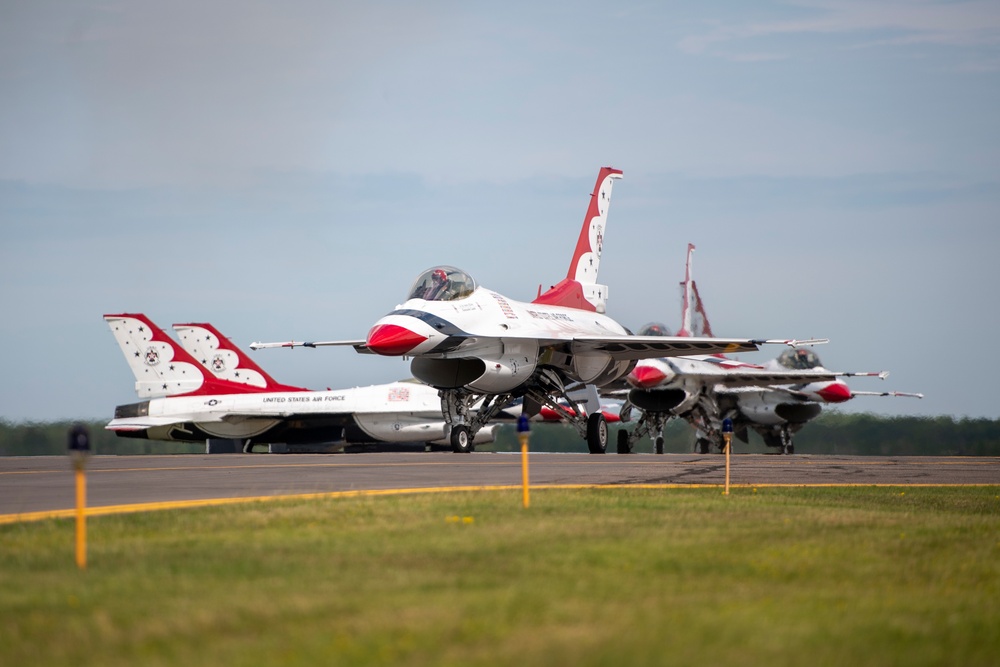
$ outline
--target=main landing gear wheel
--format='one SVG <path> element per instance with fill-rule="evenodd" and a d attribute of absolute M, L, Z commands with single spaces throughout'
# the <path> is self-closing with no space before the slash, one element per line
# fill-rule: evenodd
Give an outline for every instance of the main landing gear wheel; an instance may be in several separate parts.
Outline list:
<path fill-rule="evenodd" d="M 710 454 L 711 443 L 708 439 L 702 438 L 698 438 L 695 445 L 695 452 L 699 454 Z"/>
<path fill-rule="evenodd" d="M 618 431 L 617 440 L 617 450 L 618 454 L 627 454 L 631 453 L 631 448 L 629 445 L 629 434 L 627 430 L 623 429 Z"/>
<path fill-rule="evenodd" d="M 450 439 L 454 453 L 470 453 L 475 450 L 467 427 L 463 425 L 457 425 L 452 427 Z"/>
<path fill-rule="evenodd" d="M 657 436 L 654 441 L 655 447 L 655 454 L 664 454 L 664 440 L 663 436 Z"/>
<path fill-rule="evenodd" d="M 602 413 L 598 412 L 589 416 L 587 422 L 587 441 L 589 450 L 591 454 L 605 454 L 607 447 L 609 436 L 607 423 Z"/>

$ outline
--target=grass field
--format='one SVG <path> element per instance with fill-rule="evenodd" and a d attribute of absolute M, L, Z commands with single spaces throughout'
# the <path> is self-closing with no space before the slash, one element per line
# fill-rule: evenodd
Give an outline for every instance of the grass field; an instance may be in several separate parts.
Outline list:
<path fill-rule="evenodd" d="M 530 509 L 522 510 L 519 491 L 278 502 L 90 518 L 89 569 L 80 573 L 73 562 L 73 521 L 55 520 L 0 526 L 0 665 L 477 665 L 484 664 L 559 665 L 996 665 L 1000 660 L 1000 487 L 882 488 L 738 488 L 727 498 L 716 489 L 536 491 Z"/>

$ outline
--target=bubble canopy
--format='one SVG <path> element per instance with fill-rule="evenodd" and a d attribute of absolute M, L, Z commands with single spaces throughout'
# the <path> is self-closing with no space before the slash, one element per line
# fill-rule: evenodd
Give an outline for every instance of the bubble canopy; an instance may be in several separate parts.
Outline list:
<path fill-rule="evenodd" d="M 787 368 L 799 370 L 807 370 L 821 366 L 821 363 L 817 355 L 812 351 L 800 348 L 792 348 L 782 353 L 778 359 L 778 363 Z"/>
<path fill-rule="evenodd" d="M 451 301 L 463 299 L 471 295 L 475 290 L 477 286 L 473 278 L 462 270 L 452 266 L 443 265 L 434 267 L 421 273 L 411 287 L 407 299 L 422 299 L 428 301 Z"/>
<path fill-rule="evenodd" d="M 646 324 L 639 330 L 638 335 L 643 336 L 670 336 L 672 335 L 669 328 L 665 324 L 658 322 L 651 322 Z"/>

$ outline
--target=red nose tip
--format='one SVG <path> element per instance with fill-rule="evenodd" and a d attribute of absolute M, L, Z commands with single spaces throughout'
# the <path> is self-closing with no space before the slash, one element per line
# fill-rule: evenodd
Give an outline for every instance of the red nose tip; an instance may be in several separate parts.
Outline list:
<path fill-rule="evenodd" d="M 389 356 L 399 356 L 405 354 L 427 339 L 427 337 L 415 333 L 404 327 L 392 324 L 384 324 L 373 327 L 370 331 L 367 338 L 367 347 L 377 354 Z"/>
<path fill-rule="evenodd" d="M 841 382 L 833 382 L 817 392 L 825 401 L 832 403 L 837 403 L 846 401 L 852 399 L 852 394 L 847 385 Z"/>
<path fill-rule="evenodd" d="M 652 366 L 636 366 L 627 377 L 627 382 L 634 387 L 642 389 L 646 389 L 654 387 L 660 384 L 666 379 L 666 375 L 658 369 Z"/>

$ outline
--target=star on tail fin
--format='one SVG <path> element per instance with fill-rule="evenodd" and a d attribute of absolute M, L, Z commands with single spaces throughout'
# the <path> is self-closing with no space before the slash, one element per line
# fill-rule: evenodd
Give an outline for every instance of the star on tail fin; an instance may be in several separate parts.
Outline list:
<path fill-rule="evenodd" d="M 216 379 L 211 376 L 193 357 L 143 314 L 119 314 L 104 316 L 136 379 L 135 390 L 142 399 L 168 396 L 246 393 L 263 391 L 259 388 Z"/>
<path fill-rule="evenodd" d="M 187 323 L 172 325 L 182 346 L 204 367 L 216 378 L 260 388 L 269 391 L 308 391 L 302 388 L 283 384 L 275 380 L 230 340 L 209 323 Z"/>
<path fill-rule="evenodd" d="M 570 307 L 602 313 L 606 311 L 608 288 L 596 282 L 602 254 L 607 217 L 614 180 L 622 178 L 622 171 L 605 166 L 600 171 L 566 278 L 535 299 L 534 303 Z"/>

